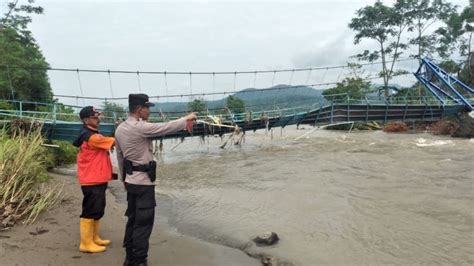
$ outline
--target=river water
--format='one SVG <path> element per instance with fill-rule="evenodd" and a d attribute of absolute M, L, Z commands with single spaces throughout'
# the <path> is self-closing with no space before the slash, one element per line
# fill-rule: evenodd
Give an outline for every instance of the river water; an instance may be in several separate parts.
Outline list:
<path fill-rule="evenodd" d="M 181 145 L 176 141 L 165 141 L 158 174 L 158 199 L 157 214 L 160 222 L 168 224 L 180 232 L 206 240 L 234 247 L 243 247 L 255 236 L 267 231 L 277 232 L 281 239 L 277 245 L 270 247 L 251 247 L 249 252 L 270 254 L 296 265 L 305 265 L 456 264 L 474 264 L 474 140 L 450 138 L 425 134 L 387 134 L 381 131 L 353 132 L 318 130 L 299 140 L 294 139 L 311 131 L 288 128 L 281 132 L 279 128 L 272 133 L 263 131 L 248 132 L 241 147 L 230 145 L 225 149 L 219 148 L 223 141 L 213 137 L 203 141 L 199 138 L 186 139 Z"/>

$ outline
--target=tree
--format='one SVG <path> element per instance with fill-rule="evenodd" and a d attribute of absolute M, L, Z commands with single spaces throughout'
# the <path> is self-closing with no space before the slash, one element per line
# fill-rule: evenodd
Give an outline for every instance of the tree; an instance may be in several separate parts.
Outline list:
<path fill-rule="evenodd" d="M 446 25 L 438 29 L 437 33 L 441 36 L 440 41 L 441 44 L 438 50 L 441 56 L 447 59 L 441 63 L 442 67 L 446 67 L 446 70 L 453 74 L 457 74 L 459 79 L 471 86 L 474 86 L 473 68 L 471 70 L 472 53 L 473 55 L 472 46 L 472 37 L 474 30 L 474 0 L 470 0 L 470 5 L 465 8 L 460 12 L 452 12 L 445 21 Z M 449 58 L 453 53 L 458 52 L 461 59 L 457 60 Z"/>
<path fill-rule="evenodd" d="M 28 4 L 18 4 L 19 0 L 9 1 L 7 5 L 8 10 L 0 20 L 0 28 L 10 28 L 15 30 L 23 39 L 24 43 L 29 43 L 36 42 L 32 36 L 31 32 L 28 28 L 28 24 L 32 22 L 31 14 L 43 14 L 44 9 L 42 7 L 33 5 L 36 0 L 28 0 Z"/>
<path fill-rule="evenodd" d="M 330 101 L 335 100 L 347 99 L 347 97 L 358 99 L 362 98 L 368 93 L 370 86 L 370 81 L 367 81 L 367 77 L 363 77 L 364 73 L 360 64 L 349 63 L 348 65 L 350 77 L 345 78 L 342 82 L 338 82 L 335 87 L 326 90 L 322 93 L 326 100 Z"/>
<path fill-rule="evenodd" d="M 58 102 L 58 99 L 54 99 L 52 102 L 52 105 L 44 105 L 32 106 L 29 108 L 27 107 L 25 108 L 25 104 L 23 104 L 24 108 L 27 109 L 33 109 L 37 111 L 55 115 L 56 120 L 67 121 L 78 121 L 79 117 L 79 115 L 78 114 L 74 112 L 74 109 L 70 107 Z"/>
<path fill-rule="evenodd" d="M 409 26 L 409 18 L 406 13 L 406 9 L 399 6 L 390 7 L 385 5 L 378 0 L 373 6 L 367 6 L 356 11 L 357 16 L 350 21 L 349 28 L 356 31 L 354 40 L 354 44 L 359 44 L 362 39 L 370 39 L 375 40 L 378 45 L 377 49 L 372 51 L 366 50 L 362 53 L 354 56 L 360 60 L 372 62 L 382 59 L 382 69 L 379 74 L 383 79 L 385 91 L 385 97 L 388 97 L 389 92 L 388 85 L 390 79 L 397 75 L 403 74 L 407 72 L 394 69 L 395 63 L 400 57 L 407 46 L 402 40 L 402 35 Z"/>
<path fill-rule="evenodd" d="M 199 99 L 194 99 L 194 100 L 188 103 L 188 110 L 192 112 L 203 112 L 207 110 L 207 104 L 204 99 L 197 98 Z"/>
<path fill-rule="evenodd" d="M 465 8 L 460 15 L 462 20 L 462 29 L 463 27 L 462 35 L 467 35 L 466 37 L 461 39 L 461 44 L 460 51 L 462 56 L 466 56 L 468 57 L 472 56 L 472 37 L 474 30 L 474 0 L 470 0 L 470 5 Z"/>
<path fill-rule="evenodd" d="M 121 118 L 125 117 L 125 111 L 124 107 L 120 104 L 112 102 L 103 102 L 102 108 L 102 112 L 103 112 L 105 117 L 109 118 L 112 117 L 117 118 Z"/>
<path fill-rule="evenodd" d="M 460 13 L 456 12 L 451 12 L 447 18 L 446 17 L 444 21 L 446 25 L 443 27 L 437 28 L 439 29 L 435 32 L 441 36 L 440 41 L 441 45 L 438 49 L 438 51 L 443 58 L 447 58 L 453 53 L 457 50 L 459 51 L 461 56 L 467 56 L 471 50 L 470 44 L 472 39 L 474 13 L 473 7 L 474 1 L 470 0 L 470 5 L 468 6 L 462 11 Z"/>
<path fill-rule="evenodd" d="M 448 3 L 443 0 L 397 0 L 393 8 L 400 14 L 405 14 L 409 23 L 408 32 L 414 32 L 414 36 L 408 40 L 409 44 L 416 47 L 416 53 L 411 55 L 412 57 L 420 59 L 424 56 L 428 56 L 432 57 L 439 47 L 437 39 L 439 38 L 437 33 L 429 30 L 437 22 L 444 21 L 455 11 L 455 7 L 450 3 Z"/>
<path fill-rule="evenodd" d="M 230 109 L 233 113 L 243 113 L 246 111 L 245 102 L 245 101 L 235 96 L 229 95 L 226 101 L 226 107 Z"/>
<path fill-rule="evenodd" d="M 47 73 L 48 64 L 27 27 L 31 20 L 31 14 L 40 14 L 44 11 L 41 7 L 33 6 L 34 0 L 29 0 L 27 5 L 18 5 L 18 0 L 12 2 L 8 3 L 8 11 L 0 20 L 0 97 L 7 99 L 16 99 L 48 102 L 52 101 L 52 92 Z"/>

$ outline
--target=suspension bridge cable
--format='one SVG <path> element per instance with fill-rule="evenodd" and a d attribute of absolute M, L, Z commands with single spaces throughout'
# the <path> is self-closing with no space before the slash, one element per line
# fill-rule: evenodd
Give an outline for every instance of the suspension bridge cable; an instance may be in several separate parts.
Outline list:
<path fill-rule="evenodd" d="M 8 66 L 7 67 L 7 74 L 8 78 L 11 91 L 12 98 L 13 100 L 15 99 L 13 86 L 10 74 L 10 70 Z"/>
<path fill-rule="evenodd" d="M 82 85 L 80 77 L 79 69 L 77 69 L 77 75 L 79 87 L 81 93 L 83 105 L 85 106 L 84 95 L 82 87 Z M 76 98 L 77 100 L 77 97 Z"/>
<path fill-rule="evenodd" d="M 271 87 L 275 86 L 274 85 L 274 83 L 276 72 L 277 71 L 274 71 L 273 74 Z"/>
<path fill-rule="evenodd" d="M 138 86 L 140 94 L 142 92 L 140 78 L 140 72 L 138 71 L 136 71 L 137 77 Z"/>
<path fill-rule="evenodd" d="M 234 79 L 233 88 L 235 91 L 236 88 L 236 84 L 237 72 L 234 72 Z"/>
<path fill-rule="evenodd" d="M 306 99 L 294 101 L 282 101 L 271 103 L 260 104 L 246 105 L 248 107 L 271 106 L 271 105 L 287 103 L 292 103 L 309 102 L 313 102 L 314 100 L 315 99 L 311 99 Z M 324 99 L 325 98 L 348 95 L 347 94 L 347 93 L 340 93 L 336 94 L 324 95 Z M 66 107 L 78 108 L 82 108 L 84 106 L 76 105 L 75 105 L 61 104 Z M 176 114 L 186 112 L 186 111 L 182 110 L 184 111 L 174 111 L 162 112 L 166 114 L 171 114 L 175 113 Z M 21 102 L 27 103 L 31 103 L 38 104 L 38 102 L 35 102 L 23 101 Z M 221 110 L 222 108 L 221 106 L 220 108 L 216 108 L 210 109 L 208 110 Z M 54 104 L 48 103 L 41 103 L 39 104 L 48 105 L 52 105 Z M 254 90 L 256 91 L 251 91 L 254 93 L 260 92 L 260 90 Z M 20 101 L 10 100 L 12 101 L 7 101 L 10 102 L 18 102 Z M 153 113 L 161 113 L 159 112 L 150 112 Z M 104 99 L 108 100 L 110 98 L 104 98 Z M 294 109 L 293 106 L 292 108 L 288 108 L 290 109 Z M 98 110 L 103 110 L 99 108 Z"/>
<path fill-rule="evenodd" d="M 112 98 L 114 97 L 113 90 L 111 75 L 110 71 L 108 72 L 109 86 L 111 93 Z"/>
<path fill-rule="evenodd" d="M 291 73 L 290 79 L 288 84 L 291 85 L 292 83 L 293 78 L 294 74 L 294 70 L 292 70 Z"/>
<path fill-rule="evenodd" d="M 242 90 L 233 90 L 231 91 L 225 91 L 209 93 L 204 93 L 182 94 L 178 94 L 162 96 L 148 96 L 152 98 L 158 97 L 165 98 L 190 97 L 198 96 L 213 95 L 223 95 L 236 93 Z M 309 84 L 303 85 L 283 86 L 258 89 L 254 91 L 264 91 L 279 90 L 292 88 L 315 87 L 325 86 L 332 85 L 336 85 L 338 82 L 330 82 L 326 83 Z M 106 97 L 97 97 L 83 96 L 63 95 L 55 94 L 54 97 L 67 98 L 80 98 L 85 99 L 104 100 Z M 128 96 L 126 97 L 122 97 L 106 98 L 109 100 L 127 100 Z M 363 79 L 364 81 L 379 79 L 382 77 L 374 76 Z M 411 75 L 411 73 L 405 73 L 404 75 Z"/>
<path fill-rule="evenodd" d="M 213 88 L 212 93 L 215 93 L 215 89 L 216 81 L 215 73 L 213 73 Z M 213 99 L 214 101 L 214 98 Z"/>
<path fill-rule="evenodd" d="M 320 83 L 323 83 L 325 76 L 328 71 L 328 68 L 325 69 L 327 70 L 323 73 Z"/>
<path fill-rule="evenodd" d="M 265 73 L 297 72 L 303 71 L 316 70 L 334 69 L 345 68 L 349 67 L 346 65 L 338 65 L 334 66 L 318 67 L 300 68 L 286 69 L 272 70 L 234 71 L 206 72 L 200 71 L 192 72 L 192 74 L 197 75 L 210 75 L 214 73 L 217 75 L 231 75 L 242 74 Z M 110 73 L 123 74 L 136 74 L 138 71 L 124 70 L 83 69 L 64 68 L 44 67 L 35 67 L 13 66 L 9 65 L 10 68 L 33 69 L 41 70 L 60 71 L 67 71 L 72 72 L 76 71 L 96 73 L 108 73 L 110 70 Z M 140 71 L 138 72 L 142 74 L 157 74 L 180 75 L 186 75 L 190 73 L 189 71 Z M 382 62 L 370 62 L 368 63 L 363 63 L 358 65 L 364 66 L 374 64 L 382 64 Z M 395 61 L 411 61 L 417 59 L 411 58 L 396 59 Z M 6 65 L 0 65 L 0 67 L 6 67 Z"/>
<path fill-rule="evenodd" d="M 192 72 L 189 72 L 189 78 L 190 86 L 190 90 L 191 96 L 193 94 L 192 79 Z"/>
<path fill-rule="evenodd" d="M 256 88 L 256 84 L 257 72 L 255 71 L 254 75 L 253 84 L 253 88 Z"/>
<path fill-rule="evenodd" d="M 341 69 L 341 70 L 338 75 L 336 81 L 337 82 L 339 82 L 340 76 L 341 76 L 344 69 Z"/>
<path fill-rule="evenodd" d="M 172 95 L 160 96 L 159 97 L 163 98 L 168 97 L 166 98 L 188 97 L 200 96 L 211 95 L 223 95 L 235 93 L 240 92 L 239 90 L 231 90 L 229 91 L 225 91 L 210 93 L 205 93 L 183 94 L 176 94 Z M 323 84 L 316 84 L 302 85 L 288 86 L 284 86 L 272 88 L 266 88 L 255 90 L 255 91 L 278 90 L 297 87 L 311 87 L 329 85 L 333 85 L 337 83 L 325 83 Z M 105 99 L 105 97 L 80 96 L 70 95 L 65 95 L 55 94 L 54 97 L 67 98 L 77 98 L 101 100 Z M 126 100 L 129 98 L 127 97 L 116 97 L 112 98 L 106 98 L 109 100 Z M 154 95 L 156 96 L 148 96 L 151 98 L 157 97 L 159 96 Z"/>
<path fill-rule="evenodd" d="M 305 84 L 308 84 L 311 74 L 312 70 L 309 70 L 308 73 Z"/>
<path fill-rule="evenodd" d="M 168 72 L 164 71 L 164 75 L 165 89 L 165 93 L 167 97 L 168 95 L 168 90 L 167 77 L 167 73 Z M 168 103 L 168 98 L 166 98 L 167 100 Z"/>

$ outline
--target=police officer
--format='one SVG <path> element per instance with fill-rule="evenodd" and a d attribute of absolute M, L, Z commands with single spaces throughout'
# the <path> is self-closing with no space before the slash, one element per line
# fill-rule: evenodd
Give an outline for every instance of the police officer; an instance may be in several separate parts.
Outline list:
<path fill-rule="evenodd" d="M 117 157 L 122 177 L 124 177 L 125 186 L 127 191 L 127 200 L 128 204 L 126 214 L 128 221 L 127 221 L 123 245 L 126 250 L 126 256 L 124 265 L 147 265 L 147 260 L 149 244 L 149 238 L 152 231 L 154 220 L 154 211 L 156 206 L 154 189 L 156 174 L 156 163 L 153 158 L 152 149 L 152 138 L 178 132 L 187 128 L 192 121 L 196 119 L 196 113 L 191 113 L 179 119 L 163 123 L 153 123 L 147 122 L 150 112 L 149 107 L 155 105 L 149 101 L 149 97 L 145 94 L 129 94 L 129 115 L 128 119 L 120 124 L 115 133 Z"/>

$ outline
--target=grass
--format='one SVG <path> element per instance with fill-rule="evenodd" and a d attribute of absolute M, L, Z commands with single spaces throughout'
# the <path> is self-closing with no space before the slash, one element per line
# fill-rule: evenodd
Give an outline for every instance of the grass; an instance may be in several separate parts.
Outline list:
<path fill-rule="evenodd" d="M 49 147 L 44 155 L 46 160 L 47 166 L 48 169 L 59 166 L 64 165 L 75 163 L 77 155 L 79 149 L 71 144 L 70 142 L 53 140 L 51 144 L 59 146 L 58 148 L 54 147 Z"/>
<path fill-rule="evenodd" d="M 48 155 L 48 150 L 43 145 L 43 140 L 40 129 L 37 128 L 30 131 L 16 130 L 8 132 L 3 128 L 0 133 L 0 226 L 8 227 L 20 220 L 28 224 L 34 222 L 41 212 L 56 204 L 61 197 L 62 185 L 60 184 L 53 185 L 42 182 L 47 179 Z"/>

